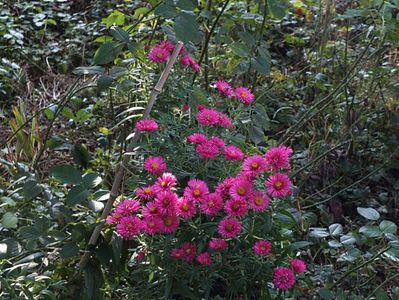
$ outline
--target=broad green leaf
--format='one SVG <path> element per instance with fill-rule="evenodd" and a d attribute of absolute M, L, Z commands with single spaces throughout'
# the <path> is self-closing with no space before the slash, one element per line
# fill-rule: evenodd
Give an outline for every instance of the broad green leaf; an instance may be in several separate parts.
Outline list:
<path fill-rule="evenodd" d="M 395 234 L 397 231 L 397 226 L 396 224 L 392 222 L 387 220 L 383 220 L 379 225 L 379 227 L 383 233 L 388 234 Z"/>
<path fill-rule="evenodd" d="M 340 240 L 341 244 L 346 245 L 351 245 L 355 243 L 356 243 L 356 239 L 353 235 L 349 234 L 347 235 L 345 235 L 341 237 L 340 236 Z"/>
<path fill-rule="evenodd" d="M 331 236 L 335 236 L 341 234 L 343 230 L 343 228 L 341 224 L 336 223 L 329 226 L 329 231 L 331 235 Z"/>
<path fill-rule="evenodd" d="M 290 245 L 291 250 L 296 250 L 308 247 L 311 245 L 313 245 L 313 243 L 306 241 L 297 241 L 299 242 L 295 242 L 291 244 Z"/>
<path fill-rule="evenodd" d="M 311 230 L 309 234 L 310 237 L 321 238 L 322 238 L 330 236 L 330 233 L 324 228 L 311 228 Z"/>
<path fill-rule="evenodd" d="M 382 232 L 378 226 L 364 226 L 360 228 L 359 231 L 361 233 L 368 237 L 378 237 L 382 235 Z"/>
<path fill-rule="evenodd" d="M 334 295 L 329 289 L 325 288 L 320 288 L 318 294 L 319 292 L 320 297 L 325 300 L 332 300 L 336 297 Z"/>
<path fill-rule="evenodd" d="M 177 8 L 178 7 L 184 10 L 188 10 L 190 11 L 194 10 L 197 6 L 197 0 L 178 0 L 177 4 Z"/>
<path fill-rule="evenodd" d="M 122 47 L 115 42 L 106 42 L 100 46 L 95 53 L 94 58 L 93 60 L 95 64 L 102 65 L 109 63 L 116 59 L 120 52 Z"/>
<path fill-rule="evenodd" d="M 70 165 L 59 165 L 52 167 L 50 170 L 50 175 L 63 183 L 64 183 L 71 184 L 69 183 L 76 184 L 82 182 L 82 179 L 81 172 L 72 166 Z"/>
<path fill-rule="evenodd" d="M 379 288 L 378 288 L 374 294 L 376 297 L 376 299 L 381 300 L 389 300 L 391 299 L 388 295 L 386 291 L 381 287 Z"/>
<path fill-rule="evenodd" d="M 275 18 L 280 19 L 284 18 L 285 17 L 288 6 L 287 1 L 285 0 L 269 0 L 268 3 L 270 11 Z"/>
<path fill-rule="evenodd" d="M 43 188 L 36 180 L 30 179 L 25 182 L 23 188 L 23 193 L 26 200 L 30 200 L 34 198 L 40 194 L 43 190 Z"/>
<path fill-rule="evenodd" d="M 66 204 L 70 206 L 74 206 L 74 205 L 82 203 L 85 199 L 86 200 L 89 195 L 89 191 L 84 187 L 80 185 L 76 185 L 78 186 L 75 186 L 70 190 L 66 199 Z"/>
<path fill-rule="evenodd" d="M 17 240 L 13 239 L 5 239 L 0 242 L 0 259 L 3 259 L 17 256 L 18 255 L 21 253 L 22 249 L 21 245 L 19 244 Z"/>
<path fill-rule="evenodd" d="M 88 151 L 85 146 L 81 145 L 74 145 L 72 149 L 72 155 L 75 163 L 79 164 L 80 165 L 85 168 L 87 167 L 90 161 L 90 155 Z"/>
<path fill-rule="evenodd" d="M 358 213 L 365 218 L 371 220 L 377 220 L 380 218 L 380 214 L 376 210 L 372 208 L 368 208 L 358 207 L 357 210 Z"/>
<path fill-rule="evenodd" d="M 120 26 L 124 24 L 125 20 L 125 15 L 121 12 L 117 10 L 115 10 L 107 17 L 102 19 L 102 21 L 105 25 L 106 23 L 107 28 L 109 28 L 113 25 L 117 25 Z"/>
<path fill-rule="evenodd" d="M 83 177 L 83 184 L 87 189 L 93 188 L 97 186 L 102 182 L 102 178 L 96 173 L 86 173 Z"/>
<path fill-rule="evenodd" d="M 270 60 L 260 56 L 251 59 L 251 62 L 255 69 L 260 73 L 265 75 L 269 75 L 270 73 Z"/>
<path fill-rule="evenodd" d="M 177 15 L 177 11 L 175 7 L 175 6 L 170 5 L 166 4 L 162 4 L 157 7 L 154 12 L 155 14 L 161 16 L 165 18 L 173 18 Z"/>
<path fill-rule="evenodd" d="M 117 26 L 113 26 L 110 30 L 111 33 L 114 38 L 118 40 L 127 44 L 130 40 L 130 36 L 128 32 L 121 28 Z"/>
<path fill-rule="evenodd" d="M 201 37 L 198 24 L 195 17 L 191 14 L 184 12 L 182 12 L 176 17 L 175 22 L 174 28 L 176 35 L 177 39 L 182 41 L 185 43 L 193 42 L 195 44 L 200 42 L 201 41 Z"/>
<path fill-rule="evenodd" d="M 114 78 L 110 76 L 106 75 L 101 75 L 97 80 L 97 87 L 99 91 L 103 91 L 107 89 L 112 85 Z"/>
<path fill-rule="evenodd" d="M 79 251 L 79 247 L 74 243 L 72 242 L 64 245 L 61 250 L 60 253 L 61 258 L 65 259 L 78 255 Z"/>
<path fill-rule="evenodd" d="M 19 234 L 23 239 L 30 240 L 34 240 L 38 239 L 41 235 L 41 234 L 37 229 L 36 227 L 32 226 L 24 226 L 26 227 L 21 227 L 19 230 Z"/>
<path fill-rule="evenodd" d="M 2 225 L 3 226 L 8 229 L 17 228 L 18 219 L 15 213 L 9 212 L 5 212 L 7 213 L 3 214 L 1 221 Z"/>

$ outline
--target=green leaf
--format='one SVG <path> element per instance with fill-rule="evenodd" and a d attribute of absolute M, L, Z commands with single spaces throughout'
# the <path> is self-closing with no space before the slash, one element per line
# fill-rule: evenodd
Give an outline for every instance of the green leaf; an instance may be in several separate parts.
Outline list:
<path fill-rule="evenodd" d="M 322 238 L 330 236 L 330 233 L 324 228 L 311 228 L 311 230 L 309 234 L 310 237 L 321 238 Z"/>
<path fill-rule="evenodd" d="M 102 65 L 109 63 L 116 59 L 120 52 L 122 47 L 115 42 L 106 42 L 100 46 L 95 53 L 94 58 L 93 60 L 95 64 Z"/>
<path fill-rule="evenodd" d="M 85 199 L 86 200 L 89 195 L 89 191 L 84 187 L 80 185 L 77 185 L 70 190 L 66 199 L 66 204 L 70 206 L 74 206 L 74 205 L 82 203 Z"/>
<path fill-rule="evenodd" d="M 87 74 L 94 75 L 101 75 L 103 74 L 105 70 L 104 67 L 98 66 L 81 66 L 83 67 L 78 67 L 73 70 L 73 74 L 78 75 L 89 75 Z"/>
<path fill-rule="evenodd" d="M 285 17 L 288 6 L 286 0 L 269 0 L 269 3 L 268 1 L 270 11 L 275 18 L 280 19 L 281 19 Z"/>
<path fill-rule="evenodd" d="M 103 75 L 99 77 L 97 81 L 97 87 L 99 91 L 103 91 L 108 89 L 112 85 L 114 78 L 110 76 L 106 75 Z"/>
<path fill-rule="evenodd" d="M 195 44 L 200 42 L 201 40 L 201 36 L 199 31 L 199 27 L 195 17 L 191 14 L 184 12 L 182 12 L 176 17 L 175 22 L 174 28 L 176 35 L 177 39 L 182 41 L 185 43 L 193 42 Z"/>
<path fill-rule="evenodd" d="M 379 227 L 384 234 L 395 234 L 397 231 L 397 226 L 396 224 L 392 222 L 387 220 L 383 220 L 379 225 Z"/>
<path fill-rule="evenodd" d="M 299 242 L 295 242 L 291 244 L 290 245 L 291 250 L 296 250 L 308 247 L 308 246 L 313 245 L 313 243 L 306 241 L 297 241 Z"/>
<path fill-rule="evenodd" d="M 385 292 L 381 286 L 380 288 L 378 288 L 374 294 L 376 297 L 376 299 L 381 300 L 389 300 L 391 299 L 386 292 L 386 290 Z"/>
<path fill-rule="evenodd" d="M 93 188 L 100 184 L 102 182 L 102 178 L 96 173 L 88 173 L 83 176 L 83 185 L 87 188 Z"/>
<path fill-rule="evenodd" d="M 82 145 L 74 145 L 72 149 L 72 155 L 75 163 L 79 164 L 80 165 L 86 169 L 90 161 L 90 155 L 87 149 Z"/>
<path fill-rule="evenodd" d="M 36 180 L 30 179 L 25 182 L 23 188 L 23 193 L 26 200 L 30 200 L 34 198 L 40 194 L 43 190 L 43 188 Z"/>
<path fill-rule="evenodd" d="M 343 228 L 341 224 L 336 223 L 329 226 L 329 231 L 331 235 L 331 236 L 335 236 L 341 234 L 343 230 Z"/>
<path fill-rule="evenodd" d="M 347 235 L 345 235 L 341 237 L 340 236 L 340 240 L 341 244 L 346 245 L 351 245 L 355 243 L 356 243 L 356 239 L 353 235 L 349 234 Z"/>
<path fill-rule="evenodd" d="M 110 30 L 112 36 L 116 39 L 127 44 L 130 40 L 130 36 L 128 32 L 121 28 L 117 26 L 113 26 Z"/>
<path fill-rule="evenodd" d="M 17 256 L 18 255 L 21 253 L 22 249 L 21 245 L 19 244 L 17 240 L 13 239 L 5 239 L 0 242 L 0 259 L 3 259 Z"/>
<path fill-rule="evenodd" d="M 261 143 L 264 139 L 264 133 L 262 129 L 256 126 L 252 126 L 248 128 L 248 131 L 249 137 L 253 143 L 257 144 Z"/>
<path fill-rule="evenodd" d="M 75 243 L 71 242 L 72 243 L 65 244 L 62 248 L 60 252 L 60 254 L 61 258 L 65 259 L 78 255 L 79 251 L 79 248 Z"/>
<path fill-rule="evenodd" d="M 6 212 L 2 217 L 1 223 L 3 224 L 1 225 L 8 229 L 17 228 L 18 219 L 16 215 L 14 213 L 10 212 Z"/>
<path fill-rule="evenodd" d="M 116 25 L 120 26 L 124 24 L 125 20 L 125 15 L 121 12 L 117 10 L 115 10 L 107 17 L 102 19 L 102 21 L 105 25 L 106 23 L 107 28 L 111 27 L 112 25 Z"/>
<path fill-rule="evenodd" d="M 184 10 L 188 10 L 190 11 L 194 10 L 197 6 L 197 0 L 179 0 L 176 5 L 178 7 Z"/>
<path fill-rule="evenodd" d="M 257 57 L 250 60 L 255 69 L 260 73 L 266 75 L 270 75 L 270 60 L 260 56 Z"/>
<path fill-rule="evenodd" d="M 379 227 L 377 226 L 364 226 L 360 228 L 359 231 L 361 233 L 368 237 L 378 237 L 382 235 L 382 233 Z"/>
<path fill-rule="evenodd" d="M 358 213 L 365 218 L 371 220 L 377 220 L 380 218 L 380 214 L 376 210 L 372 208 L 368 208 L 358 207 L 357 210 Z"/>
<path fill-rule="evenodd" d="M 165 18 L 173 18 L 177 15 L 177 11 L 175 7 L 175 6 L 170 5 L 166 4 L 162 4 L 157 7 L 154 12 L 155 14 L 161 16 Z"/>
<path fill-rule="evenodd" d="M 23 239 L 30 240 L 34 240 L 38 239 L 41 235 L 41 234 L 36 227 L 32 226 L 26 226 L 19 229 L 19 234 Z"/>
<path fill-rule="evenodd" d="M 83 181 L 82 180 L 81 172 L 70 165 L 59 165 L 52 167 L 50 170 L 50 175 L 63 183 L 70 184 L 78 184 Z"/>
<path fill-rule="evenodd" d="M 325 288 L 320 288 L 318 294 L 319 292 L 320 297 L 325 300 L 332 300 L 336 297 L 334 295 L 329 289 Z"/>

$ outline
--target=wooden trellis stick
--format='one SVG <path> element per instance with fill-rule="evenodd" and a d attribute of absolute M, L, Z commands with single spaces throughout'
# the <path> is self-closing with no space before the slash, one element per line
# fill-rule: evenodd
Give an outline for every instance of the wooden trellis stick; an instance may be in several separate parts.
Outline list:
<path fill-rule="evenodd" d="M 77 267 L 80 271 L 84 269 L 89 260 L 105 222 L 105 220 L 111 211 L 113 204 L 119 193 L 121 184 L 125 174 L 125 171 L 129 163 L 130 155 L 124 155 L 122 160 L 117 169 L 109 198 L 101 215 L 101 222 L 95 228 L 88 243 L 87 249 L 82 256 L 80 261 Z M 156 85 L 152 91 L 150 97 L 150 99 L 143 113 L 143 119 L 148 118 L 158 96 L 162 90 L 164 85 L 179 54 L 183 46 L 183 42 L 178 42 L 175 47 L 173 52 L 169 60 Z M 140 133 L 136 128 L 133 135 L 133 136 L 126 150 L 127 154 L 133 152 L 134 148 L 140 137 Z"/>

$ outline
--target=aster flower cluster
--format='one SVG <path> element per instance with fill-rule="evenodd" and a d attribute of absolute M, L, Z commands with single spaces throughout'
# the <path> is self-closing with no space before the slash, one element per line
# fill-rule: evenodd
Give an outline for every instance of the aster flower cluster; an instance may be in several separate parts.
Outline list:
<path fill-rule="evenodd" d="M 226 81 L 222 80 L 218 80 L 217 82 L 216 80 L 215 86 L 219 94 L 228 98 L 234 98 L 243 103 L 246 105 L 250 105 L 255 99 L 255 97 L 251 90 L 249 88 L 242 86 L 235 88 L 234 88 Z"/>
<path fill-rule="evenodd" d="M 168 61 L 174 49 L 175 44 L 168 40 L 163 40 L 156 44 L 149 52 L 148 57 L 152 62 L 162 64 Z M 181 56 L 180 61 L 181 65 L 185 67 L 189 67 L 195 72 L 200 72 L 200 66 L 192 57 L 187 51 L 185 47 L 183 47 L 179 54 Z"/>

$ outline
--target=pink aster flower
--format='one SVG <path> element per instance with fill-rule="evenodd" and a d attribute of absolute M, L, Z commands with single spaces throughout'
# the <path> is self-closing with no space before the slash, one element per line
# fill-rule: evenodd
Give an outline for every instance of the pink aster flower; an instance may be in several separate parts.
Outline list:
<path fill-rule="evenodd" d="M 206 106 L 202 104 L 198 104 L 197 107 L 198 111 L 201 111 L 206 108 Z"/>
<path fill-rule="evenodd" d="M 235 89 L 235 95 L 239 101 L 247 105 L 251 104 L 254 101 L 255 97 L 251 91 L 251 90 L 245 87 L 239 87 Z"/>
<path fill-rule="evenodd" d="M 247 203 L 245 200 L 241 199 L 231 199 L 227 201 L 226 200 L 224 207 L 224 209 L 227 215 L 232 216 L 241 217 L 245 215 L 246 215 L 248 207 Z"/>
<path fill-rule="evenodd" d="M 201 202 L 200 207 L 201 211 L 206 215 L 215 215 L 222 209 L 223 205 L 223 200 L 219 193 L 209 193 Z"/>
<path fill-rule="evenodd" d="M 204 253 L 199 254 L 196 259 L 201 265 L 210 266 L 212 265 L 212 259 L 210 254 L 206 252 L 202 252 Z"/>
<path fill-rule="evenodd" d="M 183 244 L 181 248 L 183 251 L 183 259 L 187 261 L 188 262 L 192 262 L 196 256 L 196 248 L 194 244 L 189 242 L 187 242 Z"/>
<path fill-rule="evenodd" d="M 156 195 L 155 202 L 156 205 L 160 214 L 163 215 L 169 215 L 175 213 L 178 200 L 178 195 L 170 191 L 163 191 L 165 192 L 160 192 Z"/>
<path fill-rule="evenodd" d="M 220 148 L 224 147 L 225 143 L 224 140 L 218 137 L 213 137 L 208 140 L 213 143 L 215 144 L 213 145 L 215 145 L 219 148 Z"/>
<path fill-rule="evenodd" d="M 296 281 L 295 275 L 293 271 L 291 269 L 284 267 L 278 267 L 274 269 L 273 282 L 276 288 L 280 289 L 285 290 L 291 289 L 294 285 Z"/>
<path fill-rule="evenodd" d="M 148 186 L 146 187 L 138 188 L 135 192 L 135 193 L 140 199 L 148 201 L 153 199 L 155 195 L 155 192 L 152 186 Z"/>
<path fill-rule="evenodd" d="M 245 200 L 249 198 L 252 193 L 253 189 L 252 185 L 248 180 L 237 178 L 229 190 L 229 195 L 234 199 L 240 199 Z"/>
<path fill-rule="evenodd" d="M 116 208 L 115 211 L 117 213 L 125 216 L 135 212 L 139 210 L 140 206 L 140 204 L 138 201 L 134 200 L 127 199 L 119 203 Z"/>
<path fill-rule="evenodd" d="M 182 197 L 181 199 L 180 197 L 177 203 L 177 215 L 185 219 L 193 217 L 196 213 L 196 209 L 195 202 L 192 200 L 185 197 Z"/>
<path fill-rule="evenodd" d="M 179 226 L 180 221 L 176 215 L 167 215 L 161 217 L 162 222 L 160 231 L 167 234 L 175 232 Z"/>
<path fill-rule="evenodd" d="M 175 258 L 178 259 L 183 259 L 184 253 L 184 251 L 180 248 L 173 248 L 171 251 L 170 256 Z"/>
<path fill-rule="evenodd" d="M 161 177 L 158 177 L 156 182 L 153 186 L 153 187 L 156 192 L 163 191 L 167 191 L 172 189 L 176 184 L 177 180 L 175 176 L 173 174 L 169 173 L 163 173 Z"/>
<path fill-rule="evenodd" d="M 155 131 L 158 129 L 158 125 L 156 121 L 152 119 L 145 119 L 138 121 L 136 124 L 136 129 L 140 132 L 146 132 L 150 133 Z"/>
<path fill-rule="evenodd" d="M 222 251 L 228 249 L 228 244 L 225 240 L 221 239 L 213 239 L 209 241 L 209 248 L 216 251 Z"/>
<path fill-rule="evenodd" d="M 158 47 L 160 46 L 156 46 L 149 52 L 148 57 L 152 62 L 159 63 L 164 63 L 168 60 L 170 56 L 170 52 L 167 49 L 163 48 Z"/>
<path fill-rule="evenodd" d="M 123 214 L 119 213 L 118 213 L 114 211 L 112 214 L 108 215 L 106 219 L 106 223 L 110 225 L 114 225 L 120 222 L 120 221 L 124 216 Z"/>
<path fill-rule="evenodd" d="M 204 181 L 197 179 L 192 179 L 188 181 L 187 186 L 184 190 L 184 197 L 194 201 L 198 201 L 204 198 L 209 192 L 208 186 L 207 185 Z"/>
<path fill-rule="evenodd" d="M 173 51 L 175 46 L 171 41 L 167 40 L 162 40 L 164 41 L 160 41 L 157 45 L 158 48 L 164 49 L 168 51 L 170 54 Z"/>
<path fill-rule="evenodd" d="M 219 113 L 219 119 L 218 124 L 222 127 L 228 129 L 233 127 L 233 123 L 229 116 L 227 114 L 223 113 Z"/>
<path fill-rule="evenodd" d="M 142 210 L 142 214 L 145 218 L 149 217 L 160 216 L 160 212 L 157 204 L 154 203 L 156 202 L 148 202 L 145 207 L 144 206 Z"/>
<path fill-rule="evenodd" d="M 150 156 L 144 160 L 144 169 L 151 174 L 156 175 L 157 175 L 161 174 L 165 172 L 167 168 L 167 166 L 162 156 Z"/>
<path fill-rule="evenodd" d="M 187 141 L 190 143 L 195 144 L 200 144 L 206 142 L 208 140 L 206 136 L 204 134 L 200 133 L 193 133 L 187 137 Z"/>
<path fill-rule="evenodd" d="M 188 54 L 184 55 L 180 58 L 180 62 L 182 65 L 188 67 L 186 66 L 191 66 L 192 61 L 193 61 L 192 57 Z"/>
<path fill-rule="evenodd" d="M 304 273 L 306 270 L 307 269 L 306 264 L 303 260 L 299 259 L 292 259 L 290 262 L 291 268 L 292 268 L 294 272 L 299 273 Z"/>
<path fill-rule="evenodd" d="M 255 191 L 250 195 L 249 199 L 249 203 L 252 209 L 257 212 L 261 212 L 265 211 L 268 207 L 270 202 L 269 198 L 263 192 L 259 191 Z"/>
<path fill-rule="evenodd" d="M 266 164 L 266 160 L 260 155 L 254 155 L 245 159 L 242 166 L 242 171 L 243 173 L 247 173 L 251 175 L 257 175 L 265 171 L 267 166 Z"/>
<path fill-rule="evenodd" d="M 148 216 L 143 219 L 143 229 L 145 233 L 152 235 L 156 233 L 160 232 L 160 231 L 162 227 L 162 221 L 160 217 L 154 216 Z"/>
<path fill-rule="evenodd" d="M 219 147 L 216 146 L 213 142 L 208 140 L 208 141 L 205 142 L 197 145 L 196 147 L 196 151 L 202 158 L 207 159 L 214 159 L 219 153 Z"/>
<path fill-rule="evenodd" d="M 219 222 L 218 229 L 218 233 L 224 238 L 231 238 L 235 237 L 240 234 L 241 230 L 241 226 L 240 222 L 237 219 L 233 218 L 227 217 L 223 219 Z"/>
<path fill-rule="evenodd" d="M 215 84 L 216 88 L 220 94 L 225 96 L 227 97 L 231 97 L 234 93 L 232 88 L 229 83 L 223 80 L 217 80 Z"/>
<path fill-rule="evenodd" d="M 223 153 L 224 157 L 228 160 L 234 160 L 239 161 L 243 159 L 244 157 L 244 155 L 240 148 L 237 147 L 233 145 L 228 145 L 230 146 L 226 146 L 223 150 Z"/>
<path fill-rule="evenodd" d="M 285 197 L 291 195 L 291 188 L 292 184 L 287 174 L 281 173 L 276 173 L 276 174 L 269 176 L 267 180 L 266 179 L 265 184 L 267 191 L 271 196 L 276 197 Z"/>
<path fill-rule="evenodd" d="M 188 111 L 190 108 L 191 107 L 187 104 L 183 104 L 182 106 L 182 110 L 184 111 Z"/>
<path fill-rule="evenodd" d="M 270 253 L 272 246 L 270 242 L 265 240 L 260 240 L 255 243 L 253 247 L 253 251 L 258 255 L 260 256 L 264 256 Z"/>
<path fill-rule="evenodd" d="M 268 169 L 271 170 L 277 170 L 283 168 L 289 168 L 290 166 L 289 159 L 293 152 L 291 148 L 283 146 L 278 146 L 280 147 L 276 147 L 272 148 L 266 152 L 265 157 Z"/>
<path fill-rule="evenodd" d="M 199 72 L 201 68 L 199 64 L 194 60 L 193 60 L 190 65 L 190 66 L 194 72 Z"/>
<path fill-rule="evenodd" d="M 124 216 L 117 225 L 116 228 L 117 233 L 124 239 L 130 239 L 135 236 L 139 234 L 142 229 L 142 222 L 138 217 L 132 216 Z"/>
<path fill-rule="evenodd" d="M 237 179 L 234 177 L 229 177 L 227 178 L 226 178 L 216 186 L 216 193 L 220 194 L 222 198 L 226 198 L 230 197 L 229 191 L 232 186 L 236 181 Z"/>
<path fill-rule="evenodd" d="M 198 112 L 196 117 L 198 122 L 202 125 L 204 126 L 208 126 L 217 125 L 219 122 L 219 112 L 213 109 L 205 108 Z"/>

